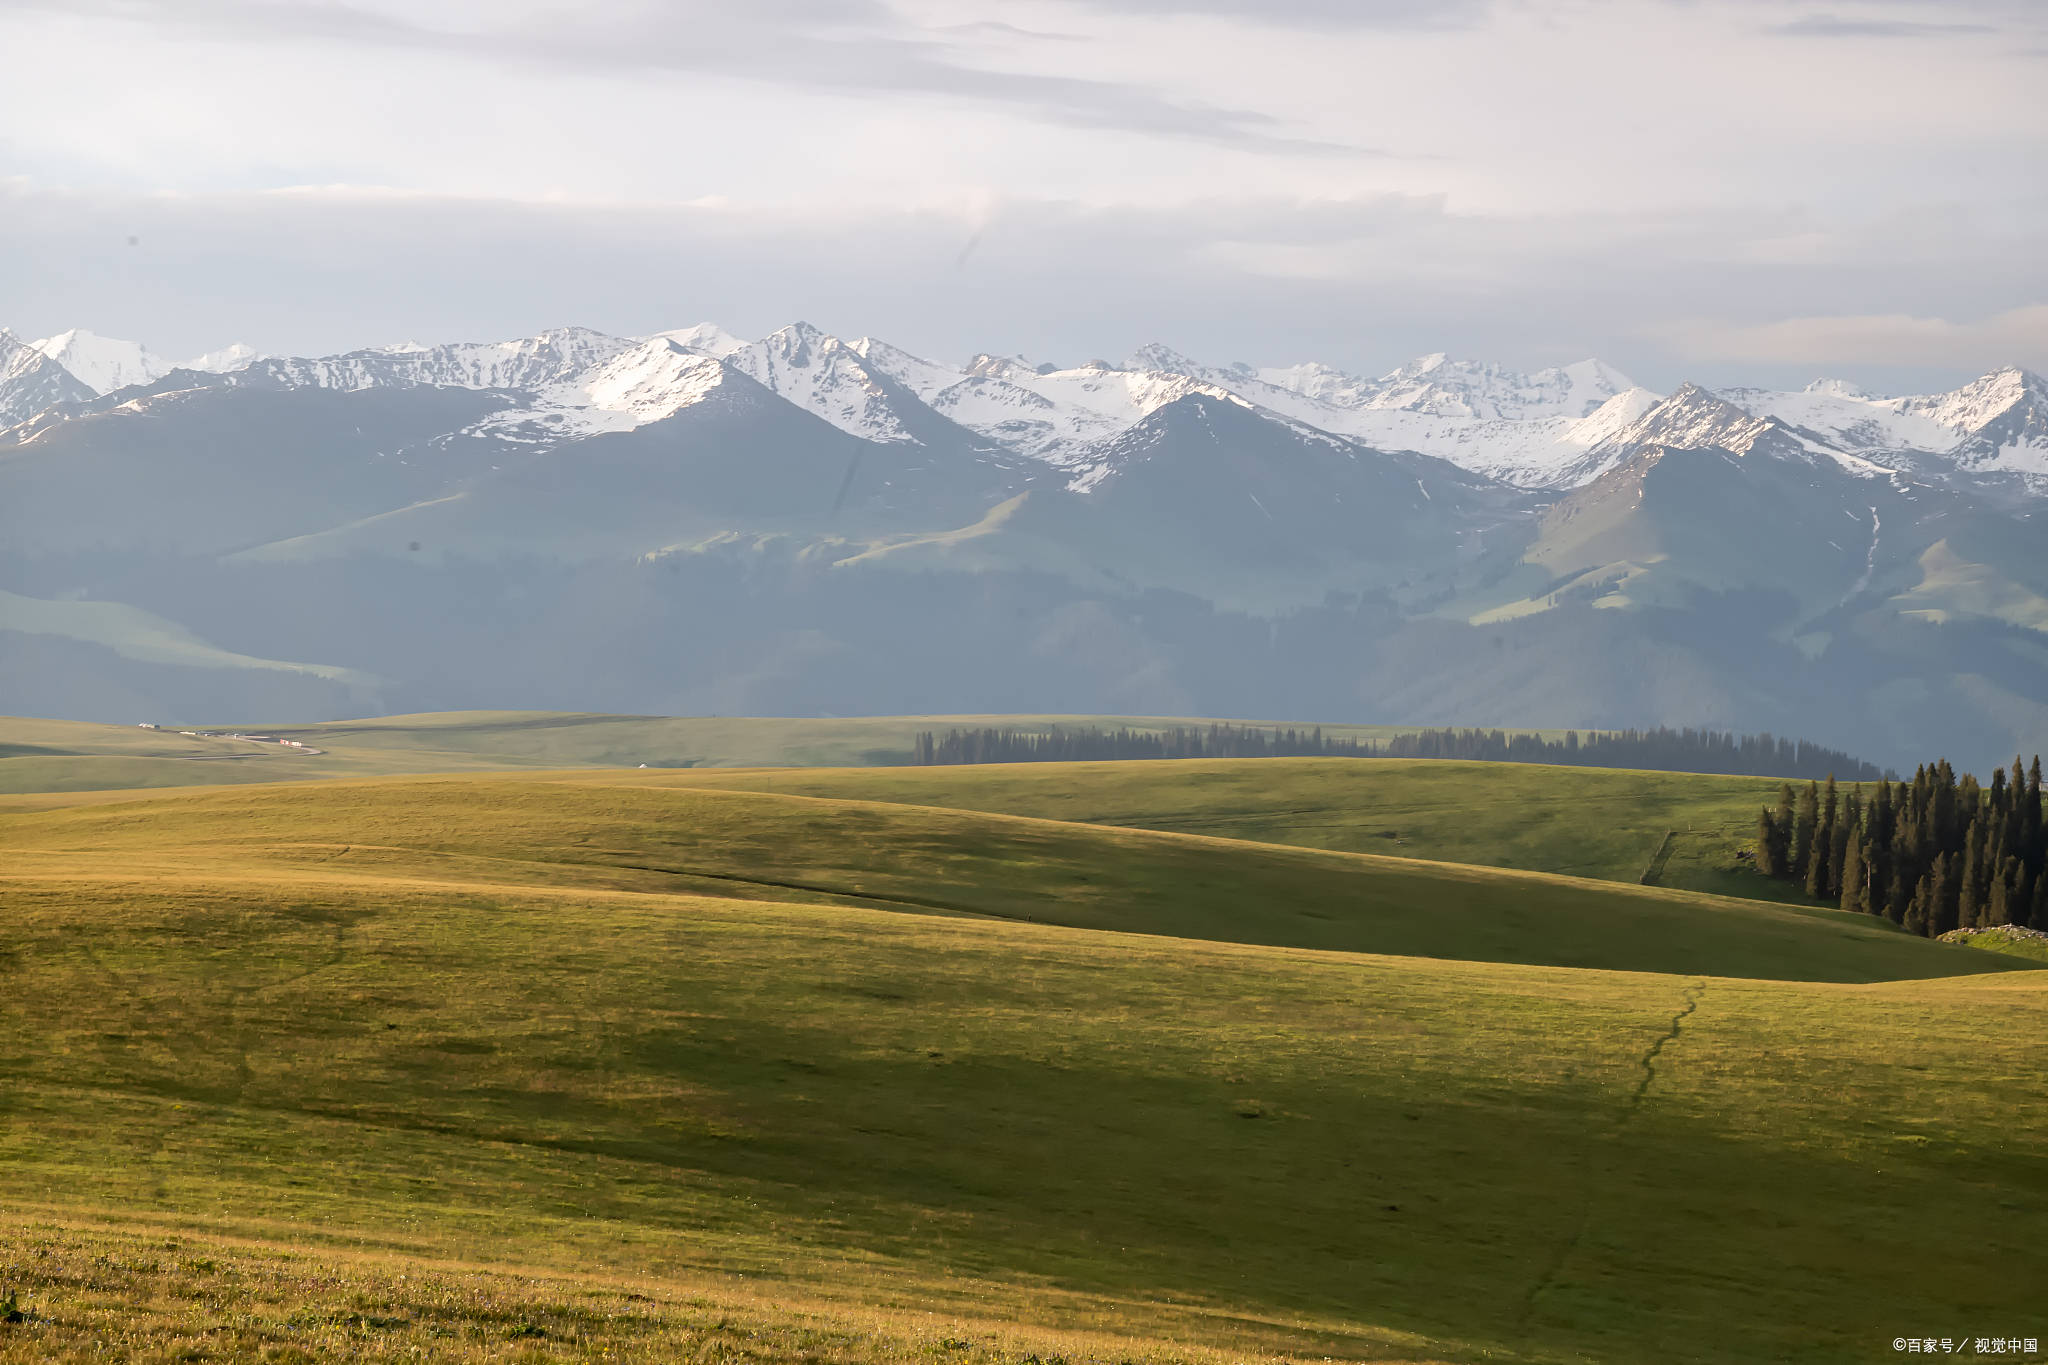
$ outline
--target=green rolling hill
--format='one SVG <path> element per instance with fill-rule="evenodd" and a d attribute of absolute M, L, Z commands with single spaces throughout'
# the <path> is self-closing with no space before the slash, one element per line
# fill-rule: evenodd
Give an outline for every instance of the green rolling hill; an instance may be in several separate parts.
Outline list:
<path fill-rule="evenodd" d="M 484 773 L 11 799 L 1 804 L 0 1227 L 15 1253 L 0 1273 L 22 1319 L 0 1327 L 0 1360 L 120 1355 L 163 1358 L 966 1360 L 1828 1361 L 1864 1360 L 1931 1320 L 2013 1321 L 2033 1310 L 2029 1246 L 2048 1201 L 2040 1086 L 2048 976 L 2022 959 L 1904 936 L 1873 920 L 1679 890 L 1220 836 L 1211 829 L 1310 837 L 1315 794 L 1327 842 L 1370 843 L 1377 801 L 1323 764 L 1254 760 L 1273 798 L 1250 813 L 1227 765 L 1078 765 L 1076 770 Z M 1387 769 L 1425 807 L 1431 774 Z M 1453 785 L 1508 768 L 1443 764 Z"/>

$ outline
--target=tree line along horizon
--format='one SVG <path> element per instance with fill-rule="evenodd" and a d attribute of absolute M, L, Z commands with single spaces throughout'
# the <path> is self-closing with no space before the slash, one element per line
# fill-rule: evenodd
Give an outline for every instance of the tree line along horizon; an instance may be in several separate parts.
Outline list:
<path fill-rule="evenodd" d="M 1315 757 L 1440 759 L 1693 772 L 1708 774 L 1817 779 L 1841 773 L 1853 780 L 1875 782 L 1896 776 L 1846 752 L 1765 732 L 1747 735 L 1689 728 L 1626 729 L 1582 732 L 1567 729 L 1559 739 L 1547 739 L 1537 733 L 1474 728 L 1425 728 L 1379 739 L 1326 735 L 1321 727 L 1268 727 L 1219 722 L 1203 726 L 1169 726 L 1158 730 L 1057 725 L 1040 728 L 974 727 L 916 734 L 912 761 L 919 766 L 1035 762 L 1218 758 Z"/>
<path fill-rule="evenodd" d="M 1933 938 L 1954 930 L 2013 925 L 2048 932 L 2048 829 L 2044 829 L 2041 761 L 2038 754 L 2026 768 L 2016 756 L 2009 770 L 1996 770 L 1988 787 L 1969 774 L 1958 775 L 1946 759 L 1919 767 L 1910 781 L 1879 781 L 1866 799 L 1860 782 L 1843 795 L 1833 777 L 1795 792 L 1791 782 L 1782 786 L 1776 806 L 1760 809 L 1753 857 L 1764 875 L 1801 884 L 1813 899 L 1837 902 L 1843 910 L 1882 916 L 1910 932 Z"/>

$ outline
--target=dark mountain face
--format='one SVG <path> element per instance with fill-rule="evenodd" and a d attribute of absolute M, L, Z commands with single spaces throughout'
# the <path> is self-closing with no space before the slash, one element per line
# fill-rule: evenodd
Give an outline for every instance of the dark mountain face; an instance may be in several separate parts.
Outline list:
<path fill-rule="evenodd" d="M 1171 402 L 1095 453 L 1101 462 L 1089 476 L 1035 495 L 1009 527 L 1058 546 L 1080 564 L 1114 581 L 1188 591 L 1222 602 L 1300 605 L 1321 600 L 1329 592 L 1448 590 L 1458 570 L 1476 558 L 1488 528 L 1511 535 L 1530 518 L 1528 497 L 1425 456 L 1386 453 L 1273 420 L 1229 401 L 1196 394 Z"/>
<path fill-rule="evenodd" d="M 424 389 L 341 392 L 315 389 L 277 390 L 222 387 L 167 392 L 43 427 L 20 444 L 0 447 L 0 505 L 7 507 L 7 542 L 17 552 L 150 549 L 167 554 L 219 554 L 327 529 L 340 521 L 376 515 L 443 493 L 497 461 L 521 457 L 516 449 L 460 432 L 518 401 L 508 394 L 470 390 Z"/>
<path fill-rule="evenodd" d="M 1704 725 L 1788 731 L 1897 763 L 1939 747 L 1979 767 L 2048 735 L 2048 508 L 2018 483 L 2001 499 L 1830 454 L 1806 433 L 1689 389 L 1658 405 L 1597 452 L 1606 472 L 1568 493 L 1528 494 L 1425 455 L 1384 452 L 1210 392 L 1186 392 L 1102 442 L 1047 462 L 996 447 L 842 346 L 829 356 L 797 336 L 776 360 L 836 383 L 829 400 L 802 404 L 703 352 L 565 333 L 533 343 L 282 362 L 225 377 L 182 374 L 102 398 L 67 396 L 0 444 L 0 588 L 28 605 L 0 611 L 0 684 L 22 709 L 110 719 L 108 707 L 148 709 L 156 719 L 223 721 L 245 702 L 271 716 L 486 706 L 765 713 L 1074 710 L 1493 725 Z M 565 425 L 547 390 L 452 386 L 443 380 L 591 384 L 590 373 L 645 361 L 617 383 L 670 386 L 624 431 Z"/>

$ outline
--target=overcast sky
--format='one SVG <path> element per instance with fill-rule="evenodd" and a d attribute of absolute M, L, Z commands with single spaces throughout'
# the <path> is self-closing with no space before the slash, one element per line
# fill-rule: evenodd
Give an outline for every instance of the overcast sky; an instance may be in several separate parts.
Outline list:
<path fill-rule="evenodd" d="M 581 0 L 0 0 L 0 324 L 31 337 L 73 326 L 139 339 L 174 358 L 240 340 L 271 352 L 319 353 L 396 340 L 491 339 L 573 322 L 627 335 L 710 320 L 753 336 L 796 318 L 956 361 L 982 349 L 1071 363 L 1159 340 L 1217 363 L 1322 360 L 1371 373 L 1437 349 L 1527 367 L 1599 354 L 1645 383 L 1796 382 L 1829 373 L 1892 389 L 1943 386 L 2002 363 L 2048 366 L 2048 4 L 2027 0 L 1105 0 Z"/>

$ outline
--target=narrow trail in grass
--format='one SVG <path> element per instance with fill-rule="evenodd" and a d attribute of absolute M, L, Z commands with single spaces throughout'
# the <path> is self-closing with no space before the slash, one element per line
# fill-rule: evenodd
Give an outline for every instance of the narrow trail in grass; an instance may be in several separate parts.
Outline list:
<path fill-rule="evenodd" d="M 1588 1155 L 1583 1176 L 1586 1195 L 1573 1230 L 1548 1268 L 1531 1287 L 1518 1314 L 1516 1331 L 1520 1338 L 1527 1340 L 1542 1299 L 1557 1287 L 1593 1225 L 1597 1192 L 1610 1183 L 1625 1130 L 1641 1107 L 1657 1075 L 1657 1063 L 1665 1048 L 1679 1037 L 1686 1019 L 1696 1012 L 1708 982 L 1702 979 L 1684 989 L 1681 1006 L 1675 1011 L 1664 1032 L 1654 1039 L 1638 1060 L 1642 1075 L 1628 1098 L 1613 1129 L 1599 1140 L 1600 1146 Z"/>
<path fill-rule="evenodd" d="M 1622 1119 L 1624 1126 L 1640 1107 L 1656 1075 L 1656 1063 L 1666 1046 L 1679 1036 L 1685 1019 L 1695 1013 L 1707 983 L 1703 980 L 1686 989 L 1683 1007 L 1675 1013 L 1665 1033 L 1656 1039 L 1639 1061 L 1643 1074 L 1634 1091 Z"/>

